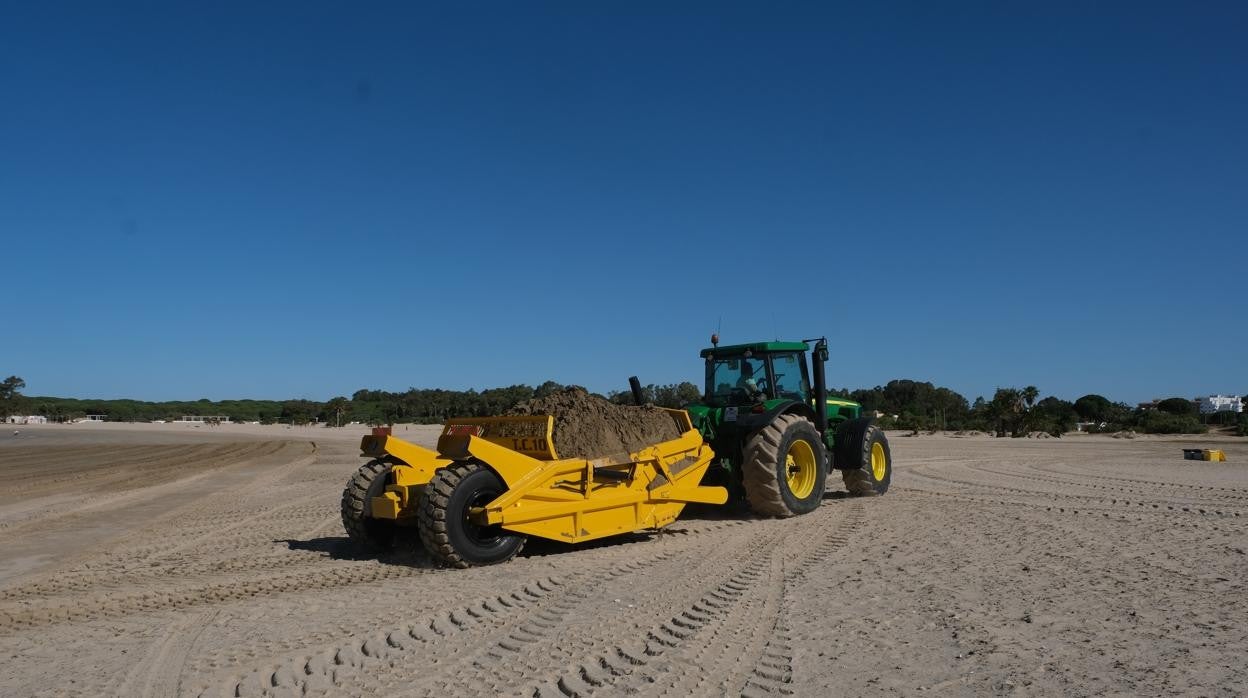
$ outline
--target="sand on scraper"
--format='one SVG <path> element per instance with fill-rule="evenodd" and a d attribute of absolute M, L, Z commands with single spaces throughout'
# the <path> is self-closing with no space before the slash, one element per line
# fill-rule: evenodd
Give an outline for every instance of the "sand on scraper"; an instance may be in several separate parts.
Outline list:
<path fill-rule="evenodd" d="M 627 406 L 614 404 L 579 387 L 570 387 L 550 395 L 518 404 L 505 414 L 510 415 L 554 415 L 553 439 L 557 455 L 561 458 L 580 457 L 590 459 L 633 452 L 654 444 L 679 437 L 680 433 L 670 414 L 654 406 Z"/>

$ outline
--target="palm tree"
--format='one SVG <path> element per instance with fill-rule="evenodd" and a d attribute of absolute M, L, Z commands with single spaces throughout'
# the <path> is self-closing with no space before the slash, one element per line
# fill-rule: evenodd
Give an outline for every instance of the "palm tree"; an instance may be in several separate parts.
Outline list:
<path fill-rule="evenodd" d="M 342 414 L 346 411 L 349 405 L 348 399 L 342 396 L 331 399 L 326 405 L 328 410 L 336 415 L 336 426 L 340 427 Z"/>
<path fill-rule="evenodd" d="M 1021 396 L 1025 402 L 1027 411 L 1030 411 L 1038 397 L 1038 389 L 1034 386 L 1028 386 L 1021 391 Z"/>

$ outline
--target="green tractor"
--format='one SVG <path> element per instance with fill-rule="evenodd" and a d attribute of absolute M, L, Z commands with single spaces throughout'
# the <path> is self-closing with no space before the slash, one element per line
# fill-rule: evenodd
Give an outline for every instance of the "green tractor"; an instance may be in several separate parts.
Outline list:
<path fill-rule="evenodd" d="M 821 504 L 829 470 L 838 470 L 849 493 L 855 496 L 883 495 L 888 489 L 892 475 L 891 453 L 884 432 L 862 413 L 860 404 L 847 400 L 828 397 L 824 366 L 829 357 L 826 338 L 789 342 L 761 342 L 718 347 L 718 337 L 712 336 L 712 347 L 700 351 L 705 361 L 705 389 L 702 402 L 687 407 L 693 423 L 718 456 L 717 466 L 708 474 L 761 515 L 788 516 L 811 512 Z M 635 395 L 640 395 L 638 382 L 632 380 Z M 809 367 L 806 352 L 812 352 Z"/>

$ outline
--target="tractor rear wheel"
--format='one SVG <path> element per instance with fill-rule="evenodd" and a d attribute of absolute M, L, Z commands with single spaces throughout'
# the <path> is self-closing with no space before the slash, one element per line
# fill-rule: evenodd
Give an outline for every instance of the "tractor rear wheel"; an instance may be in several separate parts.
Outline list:
<path fill-rule="evenodd" d="M 506 531 L 497 526 L 480 526 L 469 520 L 469 510 L 474 507 L 483 507 L 505 492 L 507 488 L 499 476 L 483 464 L 476 462 L 465 462 L 439 469 L 424 490 L 419 501 L 418 514 L 420 537 L 429 554 L 436 560 L 450 566 L 461 568 L 503 562 L 515 556 L 524 545 L 524 536 Z"/>
<path fill-rule="evenodd" d="M 371 460 L 360 467 L 348 482 L 341 499 L 341 516 L 345 531 L 353 542 L 373 552 L 385 552 L 393 549 L 396 539 L 396 525 L 392 521 L 373 518 L 371 514 L 371 499 L 382 494 L 391 465 L 381 460 Z"/>
<path fill-rule="evenodd" d="M 844 485 L 852 496 L 872 496 L 885 494 L 891 482 L 892 472 L 891 452 L 885 435 L 879 427 L 865 420 L 857 420 L 847 423 L 837 434 L 835 461 L 842 474 Z"/>
<path fill-rule="evenodd" d="M 826 473 L 824 449 L 817 431 L 811 422 L 797 415 L 790 414 L 780 416 L 750 437 L 743 448 L 744 460 L 742 469 L 743 485 L 751 508 L 758 514 L 784 517 L 811 512 L 820 506 L 825 488 Z"/>

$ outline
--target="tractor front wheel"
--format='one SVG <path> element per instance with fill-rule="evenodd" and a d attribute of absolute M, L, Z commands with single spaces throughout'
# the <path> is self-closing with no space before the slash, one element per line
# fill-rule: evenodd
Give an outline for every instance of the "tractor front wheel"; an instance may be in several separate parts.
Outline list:
<path fill-rule="evenodd" d="M 418 512 L 420 537 L 429 554 L 436 560 L 450 566 L 461 568 L 503 562 L 515 556 L 524 545 L 524 536 L 506 531 L 497 526 L 479 526 L 469 519 L 470 508 L 484 506 L 505 492 L 506 486 L 497 474 L 481 463 L 465 462 L 439 469 L 425 488 L 420 498 Z"/>
<path fill-rule="evenodd" d="M 780 416 L 751 436 L 744 446 L 743 485 L 751 508 L 758 514 L 784 517 L 811 512 L 820 506 L 825 488 L 826 472 L 824 450 L 817 431 L 811 422 L 797 415 L 788 414 Z"/>
<path fill-rule="evenodd" d="M 836 436 L 837 447 L 835 460 L 837 468 L 841 469 L 844 485 L 850 494 L 856 496 L 872 496 L 885 494 L 891 482 L 892 472 L 891 452 L 885 435 L 879 427 L 864 420 L 846 423 Z"/>
<path fill-rule="evenodd" d="M 345 531 L 353 542 L 373 552 L 387 552 L 393 548 L 396 540 L 396 527 L 393 521 L 376 519 L 371 516 L 371 499 L 384 493 L 386 477 L 392 465 L 381 460 L 371 460 L 360 467 L 348 482 L 341 499 L 341 517 Z"/>

